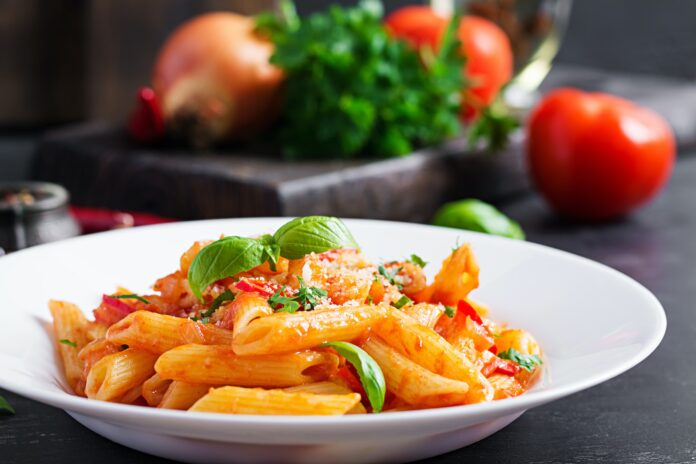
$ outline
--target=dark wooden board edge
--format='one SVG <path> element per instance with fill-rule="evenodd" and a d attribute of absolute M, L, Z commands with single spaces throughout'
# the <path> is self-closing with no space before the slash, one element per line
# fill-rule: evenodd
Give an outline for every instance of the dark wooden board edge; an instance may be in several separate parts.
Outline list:
<path fill-rule="evenodd" d="M 353 217 L 414 221 L 427 221 L 442 202 L 458 198 L 475 197 L 495 202 L 526 192 L 529 187 L 523 165 L 520 133 L 507 150 L 494 154 L 470 150 L 463 139 L 455 139 L 440 146 L 420 150 L 406 157 L 382 160 L 363 160 L 346 163 L 328 162 L 299 163 L 261 156 L 214 153 L 201 156 L 183 154 L 181 150 L 163 150 L 135 147 L 127 141 L 120 128 L 106 124 L 85 124 L 48 133 L 39 144 L 33 168 L 33 178 L 62 184 L 70 191 L 74 204 L 149 212 L 179 219 L 195 219 L 225 217 L 324 214 Z"/>

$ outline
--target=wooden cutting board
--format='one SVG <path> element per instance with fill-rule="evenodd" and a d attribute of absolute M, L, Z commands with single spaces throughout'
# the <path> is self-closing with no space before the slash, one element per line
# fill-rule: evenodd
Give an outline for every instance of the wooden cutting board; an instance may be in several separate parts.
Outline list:
<path fill-rule="evenodd" d="M 70 191 L 72 203 L 79 205 L 148 212 L 172 218 L 193 219 L 250 216 L 291 216 L 320 214 L 362 218 L 375 218 L 408 221 L 427 221 L 443 202 L 454 199 L 474 197 L 495 202 L 527 191 L 529 187 L 523 168 L 521 134 L 517 134 L 508 150 L 495 154 L 471 151 L 463 139 L 456 139 L 437 147 L 423 149 L 403 158 L 376 160 L 287 161 L 275 156 L 265 155 L 250 147 L 235 147 L 216 152 L 199 154 L 176 148 L 149 148 L 136 145 L 129 140 L 122 128 L 106 124 L 91 123 L 49 132 L 40 143 L 33 168 L 33 178 L 62 184 Z"/>

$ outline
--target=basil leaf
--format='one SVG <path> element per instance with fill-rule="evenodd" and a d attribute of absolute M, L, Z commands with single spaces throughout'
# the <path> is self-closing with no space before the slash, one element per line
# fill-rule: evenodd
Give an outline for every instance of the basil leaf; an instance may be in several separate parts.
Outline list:
<path fill-rule="evenodd" d="M 543 364 L 543 362 L 538 355 L 526 355 L 521 353 L 514 348 L 510 348 L 503 352 L 498 354 L 498 357 L 502 359 L 507 359 L 512 361 L 518 364 L 522 368 L 529 372 L 533 372 L 534 366 Z"/>
<path fill-rule="evenodd" d="M 435 225 L 469 230 L 516 239 L 524 239 L 525 235 L 518 223 L 510 219 L 497 209 L 491 205 L 476 199 L 466 199 L 445 204 L 436 213 L 432 222 Z"/>
<path fill-rule="evenodd" d="M 251 269 L 264 263 L 274 251 L 271 246 L 263 240 L 233 236 L 228 236 L 209 244 L 200 251 L 191 264 L 188 274 L 188 279 L 191 290 L 202 301 L 202 292 L 211 284 L 216 281 Z"/>
<path fill-rule="evenodd" d="M 288 259 L 298 259 L 312 252 L 318 253 L 341 248 L 357 248 L 358 246 L 352 235 L 340 218 L 324 216 L 307 216 L 291 220 L 276 231 L 273 237 L 280 248 L 280 255 Z"/>
<path fill-rule="evenodd" d="M 146 304 L 150 304 L 150 302 L 144 298 L 138 295 L 134 294 L 124 294 L 120 295 L 111 295 L 107 296 L 110 298 L 121 299 L 134 299 Z"/>
<path fill-rule="evenodd" d="M 68 345 L 72 347 L 77 348 L 77 344 L 74 342 L 67 339 L 62 339 L 58 341 L 62 344 Z"/>
<path fill-rule="evenodd" d="M 385 400 L 386 390 L 386 383 L 381 369 L 374 359 L 367 353 L 356 345 L 346 342 L 337 341 L 323 343 L 320 347 L 332 347 L 351 364 L 355 367 L 374 413 L 381 412 Z"/>
<path fill-rule="evenodd" d="M 4 397 L 0 396 L 0 412 L 3 412 L 11 414 L 15 414 L 15 410 L 14 409 L 10 404 Z"/>
<path fill-rule="evenodd" d="M 264 261 L 269 261 L 270 269 L 274 272 L 276 272 L 276 267 L 278 260 L 280 256 L 280 246 L 276 242 L 273 236 L 267 234 L 258 239 L 262 244 L 264 248 L 264 254 L 265 256 Z"/>

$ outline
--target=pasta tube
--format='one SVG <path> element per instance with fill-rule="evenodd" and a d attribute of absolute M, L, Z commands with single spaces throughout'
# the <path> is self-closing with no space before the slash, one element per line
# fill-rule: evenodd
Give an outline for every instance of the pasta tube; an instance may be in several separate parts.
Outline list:
<path fill-rule="evenodd" d="M 130 390 L 141 385 L 154 374 L 154 366 L 157 356 L 144 350 L 128 349 L 103 357 L 93 366 L 88 375 L 85 390 L 87 397 L 105 401 L 118 401 Z"/>
<path fill-rule="evenodd" d="M 443 313 L 445 308 L 441 304 L 419 303 L 418 304 L 405 306 L 403 312 L 417 321 L 421 325 L 430 328 L 434 328 Z"/>
<path fill-rule="evenodd" d="M 136 311 L 114 324 L 108 329 L 106 337 L 109 342 L 118 345 L 125 344 L 132 348 L 136 348 L 159 354 L 181 345 L 192 343 L 203 344 L 231 344 L 233 339 L 231 331 L 219 328 L 211 324 L 206 324 L 189 319 L 165 315 L 147 311 Z"/>
<path fill-rule="evenodd" d="M 90 324 L 80 309 L 75 305 L 67 302 L 53 300 L 49 302 L 49 309 L 52 315 L 56 344 L 62 363 L 67 382 L 76 394 L 84 397 L 84 382 L 82 378 L 83 362 L 78 358 L 79 351 L 87 345 L 90 340 L 89 334 Z"/>
<path fill-rule="evenodd" d="M 290 352 L 315 347 L 326 341 L 350 341 L 359 337 L 370 327 L 386 316 L 386 306 L 357 305 L 334 308 L 327 308 L 310 311 L 300 311 L 292 314 L 284 313 L 278 313 L 255 320 L 234 337 L 233 346 L 235 353 L 242 355 L 252 355 Z"/>
<path fill-rule="evenodd" d="M 410 360 L 434 373 L 452 379 L 465 382 L 470 386 L 466 403 L 475 403 L 492 399 L 493 395 L 493 390 L 488 381 L 472 363 L 432 329 L 425 327 L 399 310 L 389 308 L 387 317 L 373 329 L 386 343 Z"/>
<path fill-rule="evenodd" d="M 251 387 L 287 387 L 326 379 L 338 369 L 339 357 L 331 352 L 307 351 L 283 354 L 252 356 L 239 356 L 234 353 L 231 347 L 219 345 L 199 345 L 191 344 L 178 347 L 161 355 L 155 366 L 155 370 L 163 378 L 193 383 L 215 385 L 231 385 Z"/>
<path fill-rule="evenodd" d="M 141 394 L 149 406 L 155 406 L 159 405 L 172 382 L 172 380 L 162 378 L 159 374 L 156 373 L 142 384 Z"/>
<path fill-rule="evenodd" d="M 411 361 L 377 337 L 371 337 L 362 346 L 365 351 L 372 356 L 380 366 L 384 375 L 387 387 L 394 395 L 407 403 L 421 407 L 438 407 L 464 404 L 467 400 L 467 395 L 469 388 L 467 383 L 451 379 L 435 374 Z"/>
<path fill-rule="evenodd" d="M 187 410 L 197 401 L 206 394 L 207 394 L 211 387 L 211 385 L 195 384 L 179 381 L 172 381 L 157 407 L 165 409 Z"/>
<path fill-rule="evenodd" d="M 335 395 L 340 394 L 348 394 L 353 393 L 353 390 L 343 385 L 329 381 L 313 382 L 292 387 L 285 388 L 284 391 L 298 393 L 296 392 L 319 394 L 331 394 Z M 347 412 L 347 414 L 363 414 L 367 412 L 364 406 L 359 401 L 352 409 Z"/>
<path fill-rule="evenodd" d="M 356 393 L 340 394 L 318 394 L 298 392 L 289 392 L 281 390 L 266 390 L 258 388 L 227 387 L 211 389 L 209 393 L 196 402 L 189 410 L 197 412 L 208 412 L 236 414 L 285 415 L 344 415 L 360 401 L 360 395 Z"/>

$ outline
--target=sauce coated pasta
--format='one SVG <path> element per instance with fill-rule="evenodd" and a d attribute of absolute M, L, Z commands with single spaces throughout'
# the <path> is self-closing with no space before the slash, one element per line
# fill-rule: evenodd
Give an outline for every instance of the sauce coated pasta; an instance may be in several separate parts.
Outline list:
<path fill-rule="evenodd" d="M 273 234 L 257 238 L 227 237 L 214 242 L 196 242 L 181 255 L 180 268 L 153 283 L 154 294 L 138 295 L 122 288 L 104 297 L 89 321 L 73 303 L 50 301 L 56 340 L 67 381 L 75 394 L 92 399 L 170 409 L 237 414 L 290 415 L 333 415 L 412 410 L 486 402 L 521 395 L 540 376 L 541 348 L 525 330 L 508 328 L 487 318 L 487 309 L 469 296 L 479 283 L 479 269 L 472 248 L 464 243 L 448 256 L 430 284 L 423 271 L 424 261 L 414 254 L 410 259 L 379 263 L 365 257 L 341 221 L 335 218 L 310 217 L 293 220 Z"/>

